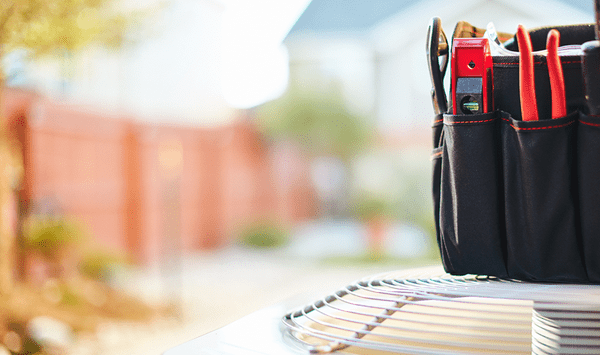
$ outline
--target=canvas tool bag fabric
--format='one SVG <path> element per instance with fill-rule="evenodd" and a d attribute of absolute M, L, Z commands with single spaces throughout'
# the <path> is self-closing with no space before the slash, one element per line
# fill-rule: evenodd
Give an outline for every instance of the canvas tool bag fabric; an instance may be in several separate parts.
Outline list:
<path fill-rule="evenodd" d="M 530 281 L 584 283 L 600 283 L 600 118 L 585 114 L 585 100 L 580 56 L 561 57 L 565 81 L 567 116 L 550 120 L 551 97 L 547 62 L 545 56 L 535 56 L 535 82 L 540 119 L 536 121 L 521 121 L 519 94 L 519 56 L 493 56 L 494 112 L 470 115 L 438 114 L 433 122 L 433 198 L 438 245 L 445 270 L 453 275 L 476 274 Z M 593 25 L 556 27 L 561 33 L 561 45 L 580 44 L 594 39 Z M 549 27 L 530 31 L 534 51 L 544 48 Z M 516 40 L 505 43 L 507 48 L 517 50 Z"/>

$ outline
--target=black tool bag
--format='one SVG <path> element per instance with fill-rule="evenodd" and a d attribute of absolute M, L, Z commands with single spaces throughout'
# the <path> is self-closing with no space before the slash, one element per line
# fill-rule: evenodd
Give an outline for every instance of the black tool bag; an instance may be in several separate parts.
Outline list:
<path fill-rule="evenodd" d="M 565 81 L 567 116 L 550 120 L 551 96 L 546 56 L 535 56 L 535 82 L 540 119 L 536 121 L 521 121 L 519 93 L 519 56 L 493 56 L 494 112 L 480 114 L 451 115 L 452 110 L 444 109 L 435 117 L 433 125 L 433 194 L 437 239 L 444 267 L 447 272 L 455 275 L 476 274 L 531 281 L 582 283 L 600 283 L 600 118 L 585 114 L 585 98 L 580 56 L 561 57 Z M 594 39 L 594 27 L 590 25 L 558 27 L 562 44 L 580 44 Z M 530 31 L 534 51 L 544 48 L 548 28 Z M 516 41 L 509 40 L 505 46 L 516 51 Z"/>

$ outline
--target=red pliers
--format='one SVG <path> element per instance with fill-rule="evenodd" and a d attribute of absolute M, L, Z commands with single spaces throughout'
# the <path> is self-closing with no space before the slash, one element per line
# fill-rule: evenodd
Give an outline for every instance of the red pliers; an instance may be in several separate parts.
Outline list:
<path fill-rule="evenodd" d="M 535 89 L 534 64 L 531 40 L 529 34 L 522 25 L 518 25 L 517 38 L 519 49 L 519 73 L 520 95 L 522 119 L 525 121 L 534 121 L 539 120 Z M 558 55 L 558 50 L 560 39 L 560 35 L 558 31 L 554 29 L 548 33 L 547 42 L 547 59 L 551 89 L 552 107 L 552 119 L 566 116 L 566 100 L 564 78 L 560 59 Z"/>

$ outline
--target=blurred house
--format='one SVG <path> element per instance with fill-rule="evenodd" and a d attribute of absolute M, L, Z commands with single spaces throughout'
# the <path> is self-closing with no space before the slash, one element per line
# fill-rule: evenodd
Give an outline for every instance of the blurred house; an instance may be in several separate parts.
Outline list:
<path fill-rule="evenodd" d="M 427 131 L 433 115 L 430 93 L 431 86 L 426 60 L 425 50 L 427 27 L 432 17 L 440 17 L 445 31 L 449 39 L 457 21 L 465 20 L 476 26 L 485 28 L 489 22 L 493 22 L 498 31 L 515 33 L 519 22 L 530 28 L 540 26 L 594 22 L 593 2 L 588 0 L 517 1 L 513 0 L 445 1 L 437 0 L 415 1 L 382 0 L 368 1 L 313 0 L 291 30 L 284 42 L 289 50 L 290 62 L 290 77 L 301 86 L 318 88 L 335 83 L 339 83 L 350 107 L 367 116 L 372 117 L 383 134 L 392 135 L 401 134 L 405 137 L 414 136 L 414 130 Z"/>
<path fill-rule="evenodd" d="M 12 132 L 19 141 L 23 152 L 25 176 L 19 196 L 22 218 L 28 213 L 56 214 L 72 216 L 85 223 L 93 239 L 105 248 L 133 256 L 137 261 L 145 263 L 160 261 L 161 255 L 174 247 L 189 250 L 218 247 L 232 243 L 239 228 L 257 219 L 270 218 L 286 224 L 312 216 L 312 189 L 308 179 L 307 164 L 300 155 L 285 147 L 271 147 L 247 117 L 237 117 L 232 124 L 210 128 L 144 123 L 138 119 L 58 102 L 28 91 L 9 89 L 3 94 L 4 110 Z"/>

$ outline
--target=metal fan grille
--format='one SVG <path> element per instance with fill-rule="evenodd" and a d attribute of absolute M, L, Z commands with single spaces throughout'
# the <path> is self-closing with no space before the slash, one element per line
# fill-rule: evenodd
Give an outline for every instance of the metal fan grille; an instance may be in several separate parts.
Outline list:
<path fill-rule="evenodd" d="M 600 287 L 587 285 L 534 284 L 486 277 L 470 276 L 458 277 L 447 275 L 437 268 L 408 273 L 398 272 L 380 275 L 354 283 L 303 308 L 287 314 L 283 319 L 284 331 L 293 343 L 314 354 L 332 353 L 373 354 L 379 353 L 410 354 L 464 354 L 600 353 L 600 306 Z"/>

